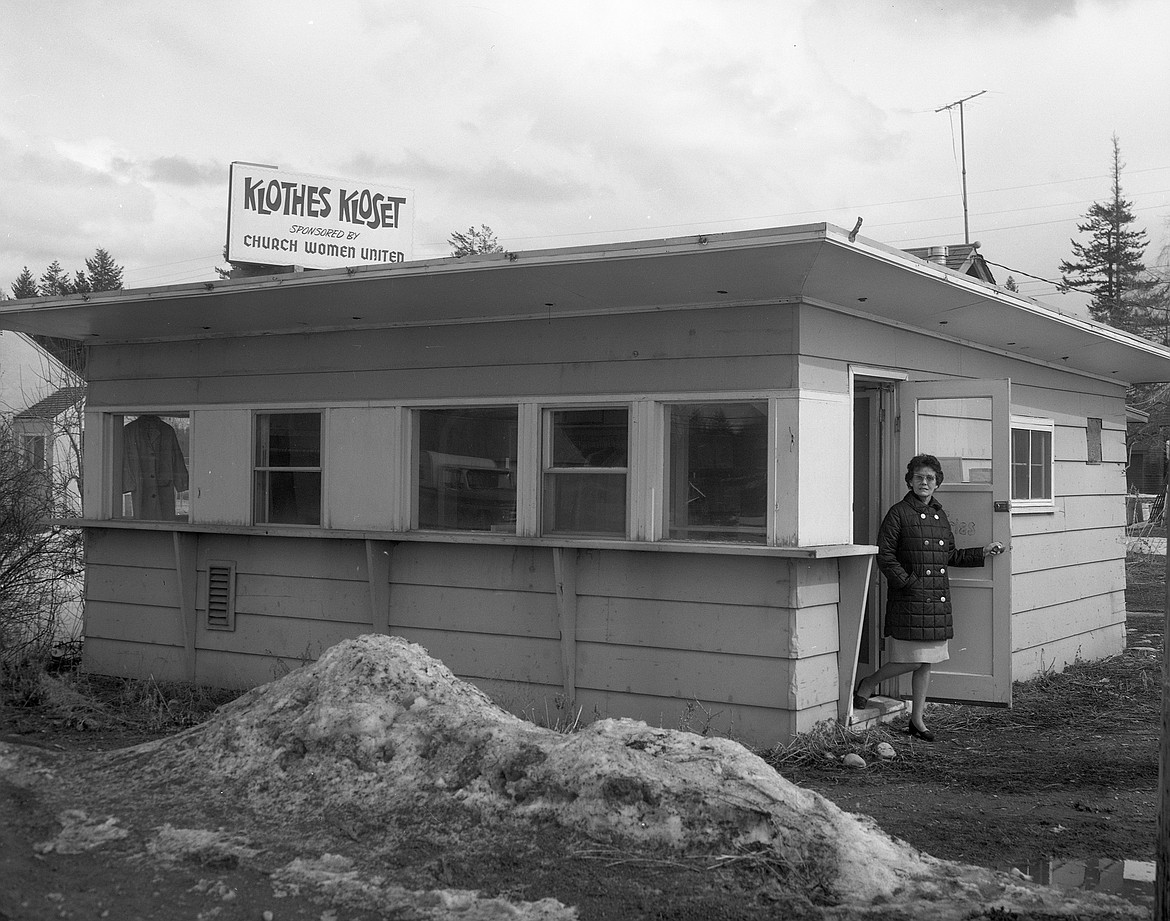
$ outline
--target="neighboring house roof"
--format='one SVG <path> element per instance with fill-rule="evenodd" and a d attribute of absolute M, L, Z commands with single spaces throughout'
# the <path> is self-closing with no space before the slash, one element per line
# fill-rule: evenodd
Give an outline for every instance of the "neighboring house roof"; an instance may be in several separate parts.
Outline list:
<path fill-rule="evenodd" d="M 967 244 L 956 244 L 907 249 L 906 252 L 925 261 L 943 265 L 953 270 L 991 284 L 997 283 L 985 259 L 978 253 L 979 242 Z"/>
<path fill-rule="evenodd" d="M 25 421 L 34 420 L 49 421 L 56 418 L 85 398 L 86 390 L 85 386 L 71 386 L 59 389 L 14 416 L 15 421 Z"/>
<path fill-rule="evenodd" d="M 58 389 L 82 385 L 83 381 L 48 351 L 23 332 L 0 330 L 0 413 L 7 415 L 23 413 L 31 406 L 45 399 Z"/>

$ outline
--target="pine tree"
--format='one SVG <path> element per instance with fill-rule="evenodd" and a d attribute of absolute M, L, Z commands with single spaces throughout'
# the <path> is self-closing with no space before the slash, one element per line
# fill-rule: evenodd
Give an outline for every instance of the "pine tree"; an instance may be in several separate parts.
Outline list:
<path fill-rule="evenodd" d="M 1140 311 L 1142 295 L 1150 288 L 1142 261 L 1147 243 L 1146 231 L 1129 229 L 1135 220 L 1131 203 L 1122 196 L 1120 177 L 1123 168 L 1118 137 L 1113 135 L 1112 193 L 1108 201 L 1094 203 L 1088 210 L 1085 221 L 1077 225 L 1078 232 L 1091 234 L 1088 243 L 1071 241 L 1075 260 L 1061 262 L 1062 290 L 1076 289 L 1091 294 L 1090 313 L 1093 319 L 1121 328 L 1129 328 L 1135 320 L 1135 311 Z"/>
<path fill-rule="evenodd" d="M 88 274 L 89 290 L 96 292 L 118 290 L 122 290 L 123 267 L 117 265 L 107 251 L 99 247 L 92 258 L 86 260 L 86 267 Z"/>
<path fill-rule="evenodd" d="M 1004 288 L 1009 291 L 1018 293 L 1019 290 L 1018 285 L 1013 276 L 1009 275 L 1005 281 Z"/>
<path fill-rule="evenodd" d="M 21 273 L 11 286 L 13 297 L 18 299 L 35 297 L 39 296 L 39 291 L 36 280 L 26 265 Z"/>
<path fill-rule="evenodd" d="M 489 226 L 481 224 L 480 228 L 469 227 L 466 233 L 455 232 L 447 239 L 452 248 L 452 255 L 456 258 L 483 253 L 501 253 L 505 250 L 498 242 L 494 233 Z"/>
<path fill-rule="evenodd" d="M 71 282 L 68 275 L 62 268 L 58 260 L 54 260 L 42 275 L 39 281 L 39 291 L 42 296 L 49 297 L 67 295 L 71 292 Z"/>

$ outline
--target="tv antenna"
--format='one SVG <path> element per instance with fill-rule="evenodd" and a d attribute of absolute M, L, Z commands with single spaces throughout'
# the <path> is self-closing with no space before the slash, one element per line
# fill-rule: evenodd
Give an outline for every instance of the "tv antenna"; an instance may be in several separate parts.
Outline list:
<path fill-rule="evenodd" d="M 984 94 L 986 89 L 935 109 L 935 113 L 947 110 L 953 110 L 957 105 L 960 115 L 960 137 L 962 180 L 962 194 L 964 229 L 964 243 L 969 245 L 970 241 L 968 218 L 968 204 L 966 178 L 965 143 L 964 112 L 964 103 Z"/>

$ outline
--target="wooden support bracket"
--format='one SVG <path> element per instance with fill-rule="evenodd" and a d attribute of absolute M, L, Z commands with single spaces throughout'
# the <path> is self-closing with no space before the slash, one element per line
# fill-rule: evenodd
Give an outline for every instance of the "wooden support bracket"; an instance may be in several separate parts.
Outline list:
<path fill-rule="evenodd" d="M 560 642 L 563 690 L 567 703 L 571 708 L 576 698 L 576 669 L 577 571 L 578 549 L 557 547 L 552 549 L 553 557 Z"/>
<path fill-rule="evenodd" d="M 862 636 L 862 630 L 874 558 L 868 555 L 839 558 L 838 566 L 839 595 L 838 604 L 838 679 L 839 685 L 838 718 L 843 723 L 847 723 L 852 709 L 852 693 L 855 686 L 858 658 Z"/>
<path fill-rule="evenodd" d="M 386 635 L 390 634 L 390 575 L 392 554 L 397 542 L 366 539 L 365 544 L 372 631 L 377 634 Z"/>
<path fill-rule="evenodd" d="M 197 569 L 198 535 L 176 531 L 173 535 L 174 554 L 178 607 L 184 650 L 183 661 L 186 680 L 193 683 L 196 678 L 197 590 Z"/>

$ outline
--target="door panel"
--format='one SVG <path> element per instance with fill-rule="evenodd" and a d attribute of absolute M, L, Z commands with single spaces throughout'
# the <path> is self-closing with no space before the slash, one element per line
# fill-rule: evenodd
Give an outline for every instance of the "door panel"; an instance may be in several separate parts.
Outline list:
<path fill-rule="evenodd" d="M 986 560 L 983 568 L 951 568 L 950 576 L 955 637 L 950 641 L 950 659 L 931 668 L 930 698 L 962 702 L 1011 705 L 1010 426 L 1010 382 L 1006 380 L 943 380 L 899 384 L 900 423 L 899 440 L 903 464 L 917 453 L 934 454 L 943 465 L 944 481 L 935 496 L 946 510 L 959 548 L 983 546 L 995 539 L 1003 543 L 1009 553 Z"/>

